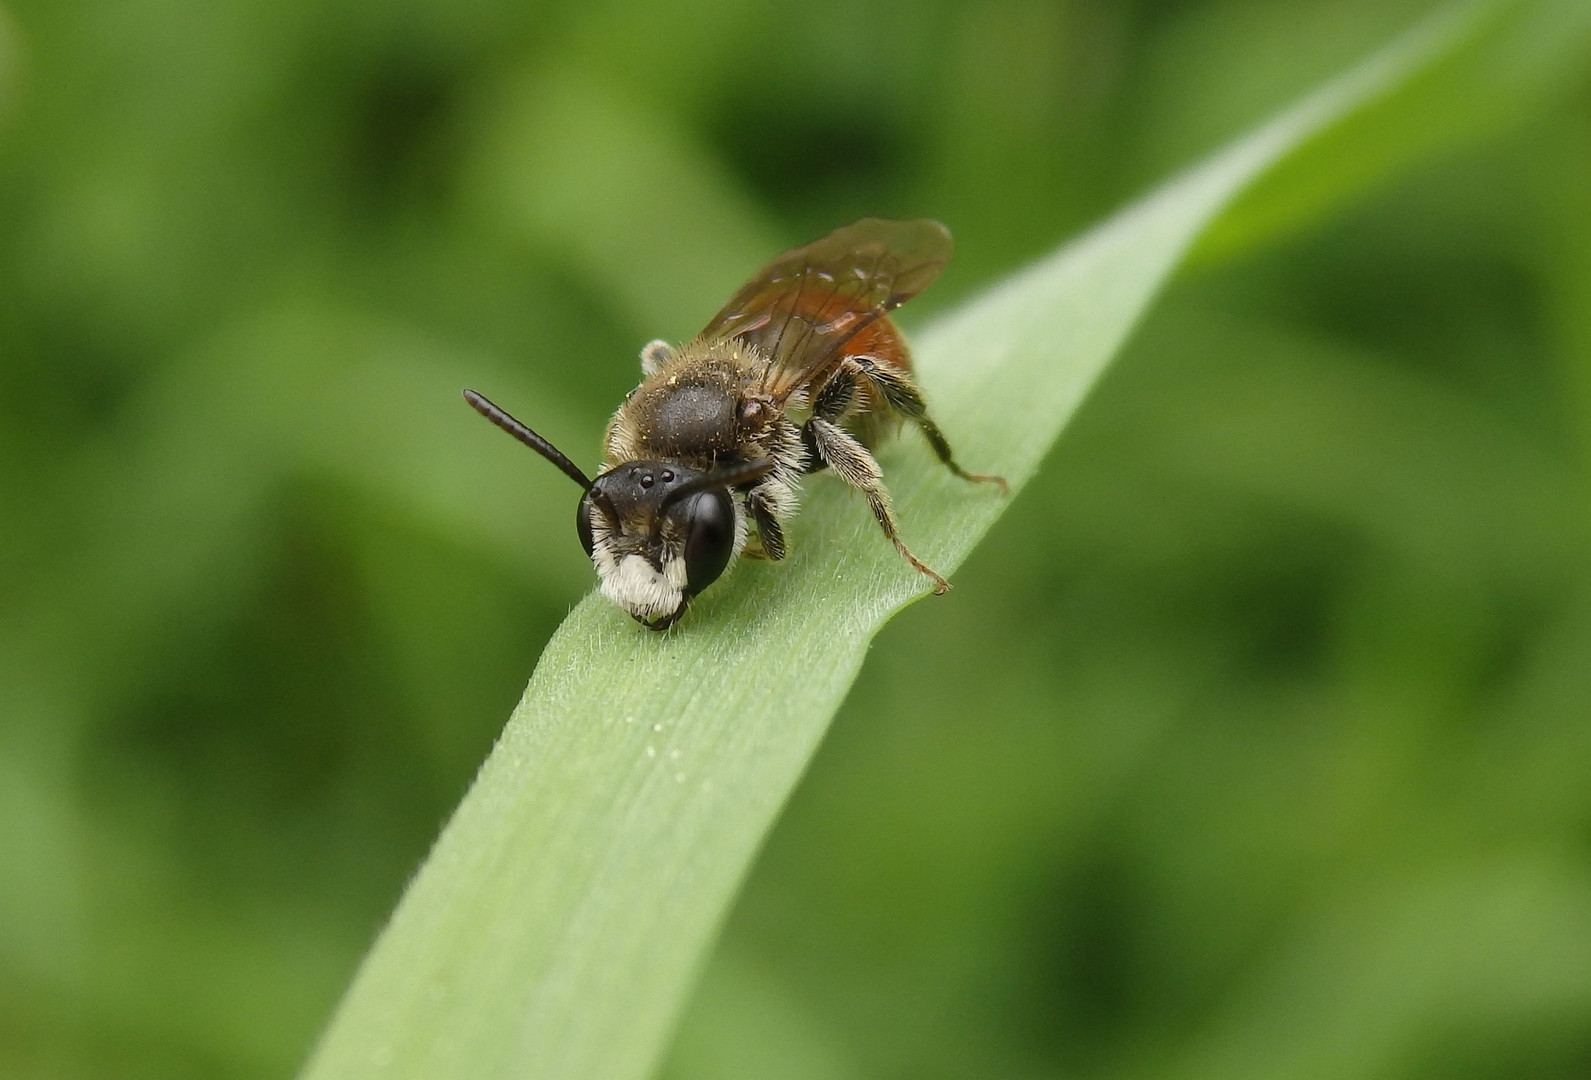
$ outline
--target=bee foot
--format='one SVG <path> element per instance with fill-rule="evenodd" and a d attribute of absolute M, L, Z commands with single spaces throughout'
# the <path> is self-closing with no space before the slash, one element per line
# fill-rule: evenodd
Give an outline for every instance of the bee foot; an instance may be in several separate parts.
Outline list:
<path fill-rule="evenodd" d="M 969 481 L 981 483 L 990 483 L 998 485 L 1002 497 L 1009 497 L 1009 485 L 1004 477 L 992 474 L 978 474 L 958 470 L 958 475 Z"/>
<path fill-rule="evenodd" d="M 935 582 L 934 595 L 944 595 L 951 587 L 949 582 L 939 574 L 916 557 L 899 538 L 891 538 L 898 551 L 915 569 Z"/>

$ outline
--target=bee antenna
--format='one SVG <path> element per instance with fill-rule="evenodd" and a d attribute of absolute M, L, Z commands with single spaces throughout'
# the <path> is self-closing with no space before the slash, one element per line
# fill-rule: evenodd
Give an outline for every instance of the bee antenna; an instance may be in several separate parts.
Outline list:
<path fill-rule="evenodd" d="M 572 461 L 549 442 L 520 421 L 482 395 L 471 389 L 465 389 L 462 394 L 472 408 L 494 424 L 550 461 L 584 489 L 590 490 L 593 484 Z"/>
<path fill-rule="evenodd" d="M 732 488 L 765 475 L 774 468 L 775 462 L 769 458 L 761 458 L 751 462 L 715 471 L 681 485 L 668 493 L 661 505 L 660 512 L 674 503 L 704 491 L 722 488 Z"/>

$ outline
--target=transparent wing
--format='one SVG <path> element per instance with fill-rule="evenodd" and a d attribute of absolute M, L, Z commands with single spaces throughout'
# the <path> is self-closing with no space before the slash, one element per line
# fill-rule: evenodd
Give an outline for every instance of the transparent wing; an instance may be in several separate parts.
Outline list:
<path fill-rule="evenodd" d="M 779 255 L 744 286 L 702 331 L 702 338 L 736 338 L 755 346 L 768 362 L 762 388 L 779 402 L 799 388 L 821 381 L 843 354 L 843 345 L 866 327 L 927 287 L 939 274 L 951 254 L 952 240 L 946 227 L 928 219 L 898 221 L 869 218 L 841 228 L 816 241 Z"/>

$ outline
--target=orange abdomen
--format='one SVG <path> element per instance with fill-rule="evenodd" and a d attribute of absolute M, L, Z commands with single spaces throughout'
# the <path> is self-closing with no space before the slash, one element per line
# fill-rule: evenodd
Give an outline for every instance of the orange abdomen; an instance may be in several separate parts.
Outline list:
<path fill-rule="evenodd" d="M 844 356 L 867 356 L 899 370 L 910 371 L 910 360 L 903 337 L 888 317 L 881 317 L 849 340 L 841 350 Z"/>
<path fill-rule="evenodd" d="M 866 356 L 881 365 L 905 372 L 911 371 L 909 354 L 903 336 L 887 317 L 881 317 L 852 338 L 841 350 L 844 356 Z M 847 425 L 866 446 L 875 446 L 897 429 L 900 418 L 872 383 L 864 381 L 858 385 L 851 407 L 851 418 Z"/>

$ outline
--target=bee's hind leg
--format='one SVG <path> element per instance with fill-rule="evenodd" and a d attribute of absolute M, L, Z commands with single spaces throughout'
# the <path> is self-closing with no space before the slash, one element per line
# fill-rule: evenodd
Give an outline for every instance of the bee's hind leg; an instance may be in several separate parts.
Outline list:
<path fill-rule="evenodd" d="M 900 538 L 888 492 L 883 483 L 881 470 L 870 452 L 850 434 L 821 416 L 814 416 L 803 426 L 806 437 L 825 463 L 844 481 L 864 494 L 875 517 L 884 533 L 903 557 L 917 570 L 934 581 L 936 595 L 943 595 L 951 586 L 943 577 L 916 557 Z"/>
<path fill-rule="evenodd" d="M 860 374 L 875 386 L 891 407 L 917 424 L 930 444 L 939 460 L 957 476 L 970 481 L 997 484 L 1003 496 L 1009 493 L 1007 481 L 1001 476 L 968 472 L 956 463 L 951 447 L 942 432 L 927 414 L 927 406 L 921 391 L 908 372 L 896 367 L 879 363 L 866 356 L 847 357 Z"/>

